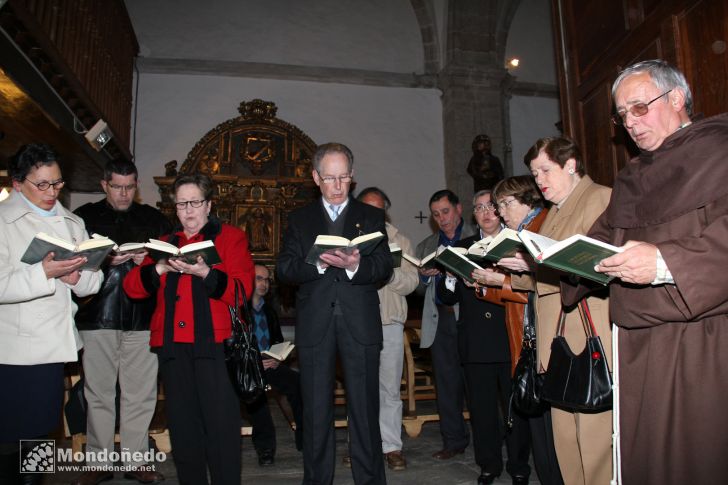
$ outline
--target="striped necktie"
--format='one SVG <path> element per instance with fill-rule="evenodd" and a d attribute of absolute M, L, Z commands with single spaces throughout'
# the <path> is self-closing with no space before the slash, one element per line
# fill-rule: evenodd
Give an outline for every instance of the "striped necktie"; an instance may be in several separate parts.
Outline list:
<path fill-rule="evenodd" d="M 337 218 L 339 214 L 340 206 L 330 205 L 331 213 L 331 217 L 332 221 L 335 221 Z"/>

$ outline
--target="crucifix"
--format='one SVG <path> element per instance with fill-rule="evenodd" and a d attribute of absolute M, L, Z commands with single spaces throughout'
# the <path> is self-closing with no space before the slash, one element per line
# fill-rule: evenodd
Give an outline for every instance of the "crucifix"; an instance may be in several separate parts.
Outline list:
<path fill-rule="evenodd" d="M 423 220 L 428 218 L 430 216 L 427 216 L 423 215 L 421 209 L 419 212 L 419 215 L 414 216 L 415 219 L 419 219 L 420 224 L 422 224 Z"/>

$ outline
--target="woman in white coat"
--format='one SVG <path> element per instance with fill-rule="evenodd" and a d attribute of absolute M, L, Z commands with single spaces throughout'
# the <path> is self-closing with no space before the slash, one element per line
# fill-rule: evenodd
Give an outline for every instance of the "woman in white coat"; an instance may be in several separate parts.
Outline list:
<path fill-rule="evenodd" d="M 64 362 L 76 361 L 80 345 L 73 319 L 77 306 L 72 299 L 72 292 L 81 297 L 98 292 L 103 277 L 101 272 L 79 271 L 87 258 L 81 257 L 64 261 L 54 261 L 52 252 L 40 262 L 30 265 L 19 261 L 36 233 L 43 232 L 71 241 L 79 242 L 88 238 L 83 221 L 65 208 L 57 200 L 64 183 L 55 153 L 48 145 L 32 144 L 22 148 L 9 164 L 9 172 L 13 186 L 12 194 L 0 204 L 0 381 L 4 390 L 0 395 L 0 483 L 40 483 L 44 474 L 20 475 L 19 440 L 42 439 L 59 425 L 62 406 Z M 28 447 L 23 453 L 33 451 Z"/>

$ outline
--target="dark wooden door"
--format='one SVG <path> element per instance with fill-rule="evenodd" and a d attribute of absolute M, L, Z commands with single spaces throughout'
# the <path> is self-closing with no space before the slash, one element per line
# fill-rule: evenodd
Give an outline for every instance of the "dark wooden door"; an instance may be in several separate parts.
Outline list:
<path fill-rule="evenodd" d="M 552 0 L 558 71 L 560 79 L 561 107 L 565 134 L 574 138 L 583 148 L 588 173 L 599 183 L 611 185 L 617 172 L 637 150 L 623 129 L 613 125 L 609 118 L 613 110 L 611 84 L 622 68 L 641 60 L 662 58 L 677 66 L 684 72 L 693 92 L 694 113 L 709 116 L 726 111 L 728 104 L 728 54 L 725 49 L 728 38 L 728 0 L 626 0 L 615 2 L 600 0 Z"/>

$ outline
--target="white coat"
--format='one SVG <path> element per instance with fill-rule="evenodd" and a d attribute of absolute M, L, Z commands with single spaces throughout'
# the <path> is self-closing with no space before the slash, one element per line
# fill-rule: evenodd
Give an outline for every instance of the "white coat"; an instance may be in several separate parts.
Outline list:
<path fill-rule="evenodd" d="M 42 217 L 33 210 L 18 192 L 13 191 L 9 198 L 0 203 L 0 364 L 21 365 L 31 365 L 75 361 L 81 345 L 73 318 L 78 306 L 72 300 L 71 291 L 81 298 L 98 292 L 104 276 L 101 271 L 82 271 L 80 281 L 73 287 L 55 278 L 47 279 L 41 262 L 31 265 L 20 262 L 21 257 L 36 233 L 42 232 L 69 240 L 79 242 L 88 238 L 83 221 L 57 202 L 58 213 L 54 216 Z"/>

